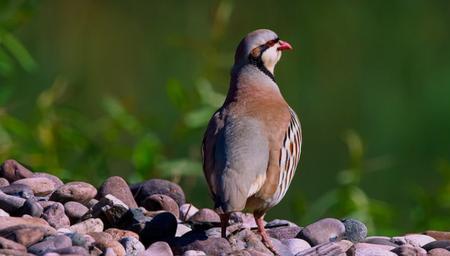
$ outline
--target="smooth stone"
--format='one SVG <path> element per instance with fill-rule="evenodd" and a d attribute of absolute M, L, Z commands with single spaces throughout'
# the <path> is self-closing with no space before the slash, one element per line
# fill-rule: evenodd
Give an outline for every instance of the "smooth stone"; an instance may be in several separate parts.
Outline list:
<path fill-rule="evenodd" d="M 376 244 L 383 245 L 391 246 L 396 247 L 399 245 L 395 243 L 390 240 L 382 238 L 370 238 L 365 240 L 364 239 L 364 243 Z"/>
<path fill-rule="evenodd" d="M 61 248 L 53 250 L 53 252 L 62 255 L 72 255 L 85 256 L 89 256 L 89 251 L 85 248 L 78 246 L 71 246 L 69 247 Z"/>
<path fill-rule="evenodd" d="M 434 238 L 426 235 L 418 234 L 408 234 L 410 235 L 405 235 L 405 239 L 407 243 L 413 246 L 422 247 L 422 246 L 431 242 L 436 241 Z"/>
<path fill-rule="evenodd" d="M 26 199 L 25 203 L 24 204 L 21 208 L 18 209 L 18 216 L 21 216 L 26 214 L 35 217 L 40 217 L 43 213 L 43 207 L 37 202 L 33 199 Z"/>
<path fill-rule="evenodd" d="M 91 218 L 73 225 L 68 228 L 74 232 L 76 232 L 84 234 L 92 232 L 102 232 L 104 228 L 104 225 L 101 219 L 95 218 Z"/>
<path fill-rule="evenodd" d="M 73 201 L 69 201 L 64 204 L 64 209 L 65 213 L 70 220 L 72 220 L 72 222 L 75 222 L 81 219 L 89 210 L 87 207 L 82 204 L 78 202 Z"/>
<path fill-rule="evenodd" d="M 37 201 L 43 208 L 44 209 L 52 205 L 53 204 L 57 203 L 59 202 L 51 201 Z"/>
<path fill-rule="evenodd" d="M 70 221 L 68 217 L 66 216 L 64 206 L 60 203 L 54 203 L 44 209 L 44 213 L 42 214 L 42 218 L 46 220 L 49 224 L 51 226 L 55 228 L 55 229 L 64 228 L 68 228 L 70 225 Z"/>
<path fill-rule="evenodd" d="M 0 249 L 8 249 L 22 251 L 27 251 L 26 247 L 23 245 L 14 241 L 7 239 L 3 237 L 0 237 Z"/>
<path fill-rule="evenodd" d="M 85 234 L 82 234 L 74 232 L 75 233 L 70 233 L 65 235 L 71 238 L 72 244 L 74 246 L 79 246 L 84 248 L 87 249 L 91 248 L 95 242 L 94 238 L 89 235 Z"/>
<path fill-rule="evenodd" d="M 434 239 L 439 240 L 450 240 L 450 232 L 438 231 L 430 231 L 432 230 L 422 233 L 424 234 L 434 238 Z"/>
<path fill-rule="evenodd" d="M 50 227 L 46 221 L 42 219 L 34 217 L 28 216 L 30 217 L 0 217 L 0 231 L 1 231 L 10 227 L 21 225 L 32 228 L 33 227 L 42 227 L 50 232 L 51 232 L 55 233 L 56 231 L 54 228 Z"/>
<path fill-rule="evenodd" d="M 395 236 L 391 238 L 390 241 L 398 245 L 402 245 L 407 244 L 407 242 L 404 236 Z"/>
<path fill-rule="evenodd" d="M 0 188 L 3 187 L 10 185 L 9 181 L 5 178 L 1 177 L 0 178 Z"/>
<path fill-rule="evenodd" d="M 391 240 L 391 237 L 385 236 L 370 236 L 366 237 L 366 239 L 379 238 L 384 239 Z"/>
<path fill-rule="evenodd" d="M 142 202 L 142 206 L 146 209 L 150 211 L 155 211 L 162 210 L 167 211 L 171 213 L 178 219 L 179 217 L 179 207 L 175 200 L 170 197 L 170 196 L 159 194 L 154 194 L 149 196 Z"/>
<path fill-rule="evenodd" d="M 50 179 L 45 177 L 29 177 L 31 178 L 26 178 L 18 180 L 12 183 L 13 184 L 21 184 L 30 187 L 33 192 L 34 195 L 39 196 L 46 196 L 52 193 L 57 187 L 55 183 Z"/>
<path fill-rule="evenodd" d="M 141 255 L 144 256 L 173 256 L 173 253 L 168 243 L 167 243 L 163 241 L 159 241 L 150 245 Z"/>
<path fill-rule="evenodd" d="M 233 224 L 238 224 L 236 223 L 242 224 L 243 227 L 251 229 L 257 227 L 253 214 L 250 213 L 234 212 L 230 215 L 230 223 Z M 264 225 L 268 224 L 265 221 L 264 220 Z"/>
<path fill-rule="evenodd" d="M 32 177 L 33 176 L 33 172 L 32 172 L 15 160 L 9 159 L 11 160 L 6 160 L 0 167 L 0 177 L 6 178 L 8 181 L 13 182 L 20 179 Z"/>
<path fill-rule="evenodd" d="M 268 222 L 266 223 L 265 227 L 268 228 L 285 227 L 285 226 L 292 227 L 298 227 L 298 225 L 290 221 L 286 220 L 279 219 L 275 219 Z"/>
<path fill-rule="evenodd" d="M 105 252 L 101 255 L 104 256 L 117 256 L 117 255 L 114 250 L 113 248 L 107 248 L 103 251 Z"/>
<path fill-rule="evenodd" d="M 100 187 L 96 198 L 100 200 L 103 197 L 109 194 L 113 195 L 127 205 L 128 207 L 133 208 L 137 208 L 138 206 L 132 194 L 128 184 L 127 183 L 122 177 L 116 176 L 112 176 L 107 179 Z"/>
<path fill-rule="evenodd" d="M 296 255 L 297 254 L 300 252 L 308 249 L 312 247 L 309 244 L 309 243 L 302 239 L 294 238 L 290 238 L 292 239 L 287 239 L 282 241 L 288 248 L 292 254 Z"/>
<path fill-rule="evenodd" d="M 104 197 L 102 197 L 98 203 L 92 208 L 92 216 L 96 218 L 101 218 L 105 224 L 112 226 L 116 225 L 127 213 L 129 209 L 127 205 L 113 195 L 108 194 Z"/>
<path fill-rule="evenodd" d="M 446 248 L 450 247 L 450 240 L 437 240 L 432 242 L 431 242 L 424 245 L 421 247 L 423 248 L 428 251 L 429 251 L 436 248 Z"/>
<path fill-rule="evenodd" d="M 125 249 L 124 248 L 118 241 L 114 240 L 110 234 L 103 232 L 92 232 L 88 234 L 93 237 L 95 241 L 94 245 L 98 247 L 100 249 L 104 251 L 108 248 L 112 248 L 114 252 L 117 256 L 122 256 L 126 255 Z"/>
<path fill-rule="evenodd" d="M 427 254 L 427 253 L 423 248 L 410 246 L 411 245 L 401 245 L 391 250 L 391 252 L 393 252 L 399 256 L 426 256 Z"/>
<path fill-rule="evenodd" d="M 345 252 L 340 245 L 336 242 L 326 242 L 321 244 L 320 244 L 310 248 L 302 251 L 296 254 L 296 256 L 331 256 L 344 254 Z"/>
<path fill-rule="evenodd" d="M 28 251 L 37 255 L 41 255 L 47 252 L 51 252 L 55 250 L 63 248 L 72 246 L 72 243 L 70 238 L 66 236 L 62 235 L 56 235 L 58 236 L 50 237 L 41 242 L 35 244 L 29 247 L 28 246 Z"/>
<path fill-rule="evenodd" d="M 210 209 L 206 208 L 202 208 L 189 219 L 190 222 L 195 223 L 218 223 L 220 222 L 220 218 L 218 214 L 214 211 Z"/>
<path fill-rule="evenodd" d="M 8 249 L 0 249 L 0 255 L 11 256 L 28 256 L 31 255 L 26 252 L 16 250 Z"/>
<path fill-rule="evenodd" d="M 89 209 L 91 209 L 100 201 L 94 198 L 90 200 L 89 201 L 86 205 Z"/>
<path fill-rule="evenodd" d="M 358 255 L 364 256 L 362 255 L 382 256 L 392 256 L 396 255 L 396 254 L 390 251 L 396 247 L 391 246 L 375 244 L 363 243 L 358 243 L 353 246 L 354 250 L 354 255 Z"/>
<path fill-rule="evenodd" d="M 49 179 L 52 180 L 55 185 L 56 189 L 57 188 L 61 186 L 65 184 L 56 176 L 48 173 L 40 172 L 35 172 L 32 177 L 44 177 Z"/>
<path fill-rule="evenodd" d="M 364 223 L 358 220 L 354 219 L 345 219 L 341 220 L 345 227 L 345 231 L 344 238 L 348 240 L 356 243 L 357 242 L 363 241 L 367 236 L 367 228 Z"/>
<path fill-rule="evenodd" d="M 180 212 L 179 216 L 182 221 L 186 221 L 191 217 L 197 212 L 198 212 L 198 208 L 191 204 L 189 204 L 185 203 L 187 204 L 182 204 L 179 208 Z"/>
<path fill-rule="evenodd" d="M 118 241 L 123 238 L 127 237 L 131 237 L 135 238 L 139 240 L 139 235 L 132 231 L 119 229 L 115 228 L 109 228 L 104 231 L 104 232 L 110 234 L 114 240 Z"/>
<path fill-rule="evenodd" d="M 182 256 L 208 256 L 204 253 L 206 252 L 195 250 L 187 250 L 189 251 L 185 251 Z"/>
<path fill-rule="evenodd" d="M 300 232 L 297 238 L 303 239 L 313 246 L 324 243 L 329 242 L 337 241 L 343 238 L 345 232 L 345 228 L 344 224 L 340 221 L 336 219 L 332 218 L 324 218 L 309 225 L 303 228 Z"/>
<path fill-rule="evenodd" d="M 14 196 L 20 197 L 24 199 L 30 199 L 34 198 L 34 195 L 32 190 L 29 186 L 22 184 L 9 184 L 11 185 L 0 188 L 0 191 L 4 192 L 4 193 L 9 195 Z"/>
<path fill-rule="evenodd" d="M 122 245 L 125 250 L 127 256 L 137 256 L 144 252 L 146 250 L 144 246 L 139 240 L 139 239 L 132 237 L 125 237 L 119 240 L 119 241 Z"/>
<path fill-rule="evenodd" d="M 8 217 L 11 215 L 9 213 L 0 208 L 0 217 Z"/>
<path fill-rule="evenodd" d="M 207 255 L 226 255 L 232 251 L 230 244 L 225 238 L 214 238 L 206 236 L 205 232 L 201 231 L 192 231 L 187 233 L 181 237 L 178 237 L 173 240 L 172 247 L 175 255 L 182 255 L 185 251 L 192 250 L 203 251 Z"/>
<path fill-rule="evenodd" d="M 121 220 L 121 224 L 117 226 L 120 228 L 130 230 L 134 232 L 139 233 L 145 228 L 146 223 L 152 220 L 152 218 L 145 215 L 144 209 L 142 208 L 132 208 L 125 214 Z"/>
<path fill-rule="evenodd" d="M 287 246 L 280 241 L 276 239 L 272 238 L 271 237 L 271 241 L 274 248 L 277 253 L 284 256 L 295 256 L 295 254 L 293 254 Z"/>
<path fill-rule="evenodd" d="M 63 203 L 70 201 L 74 201 L 79 202 L 84 204 L 90 202 L 88 201 L 95 197 L 97 193 L 97 189 L 89 183 L 77 181 L 75 182 L 70 182 L 60 187 L 51 195 L 50 200 L 51 200 Z"/>
<path fill-rule="evenodd" d="M 440 248 L 437 248 L 430 250 L 427 255 L 430 256 L 450 256 L 450 251 L 446 249 Z"/>
<path fill-rule="evenodd" d="M 299 234 L 302 229 L 301 227 L 295 226 L 283 226 L 279 227 L 271 228 L 268 229 L 266 224 L 266 229 L 268 234 L 272 237 L 277 239 L 281 241 L 282 240 L 294 238 L 296 238 Z"/>
<path fill-rule="evenodd" d="M 149 196 L 155 194 L 163 194 L 172 197 L 176 201 L 179 206 L 185 203 L 185 195 L 181 187 L 177 184 L 166 180 L 160 179 L 151 179 L 144 182 L 132 185 L 130 187 L 134 197 L 138 201 L 138 205 L 142 205 L 143 200 Z"/>
<path fill-rule="evenodd" d="M 175 236 L 178 237 L 180 237 L 185 234 L 191 231 L 192 230 L 191 228 L 187 226 L 182 224 L 178 224 L 177 227 Z"/>
<path fill-rule="evenodd" d="M 168 212 L 164 212 L 157 215 L 150 221 L 145 224 L 145 228 L 139 233 L 142 243 L 147 246 L 156 241 L 167 241 L 175 237 L 177 226 L 177 221 L 174 215 Z"/>
<path fill-rule="evenodd" d="M 8 227 L 10 228 L 2 229 L 0 232 L 0 236 L 11 240 L 23 245 L 23 246 L 27 247 L 43 239 L 47 232 L 44 228 L 40 227 L 27 227 L 24 225 L 17 225 L 19 226 Z"/>
<path fill-rule="evenodd" d="M 228 236 L 228 240 L 231 246 L 234 250 L 253 249 L 253 250 L 258 251 L 262 253 L 271 253 L 263 243 L 258 235 L 248 229 L 243 229 L 238 232 Z M 208 252 L 201 248 L 197 248 L 200 250 L 205 251 L 208 255 Z"/>
<path fill-rule="evenodd" d="M 14 213 L 16 212 L 24 205 L 26 200 L 22 198 L 8 195 L 1 191 L 0 192 L 0 208 L 10 213 Z"/>

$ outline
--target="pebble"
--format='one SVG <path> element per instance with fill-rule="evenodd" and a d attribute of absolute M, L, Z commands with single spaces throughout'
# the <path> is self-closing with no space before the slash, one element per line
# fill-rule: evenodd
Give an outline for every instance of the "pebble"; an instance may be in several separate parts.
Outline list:
<path fill-rule="evenodd" d="M 27 251 L 26 247 L 23 245 L 14 241 L 10 240 L 0 236 L 0 249 L 8 249 L 22 251 Z"/>
<path fill-rule="evenodd" d="M 100 199 L 100 200 L 92 209 L 92 216 L 98 218 L 102 218 L 103 222 L 111 226 L 115 226 L 125 215 L 128 212 L 129 208 L 127 205 L 113 195 L 108 194 L 104 197 Z"/>
<path fill-rule="evenodd" d="M 185 251 L 182 256 L 208 256 L 204 253 L 206 252 L 195 250 L 187 250 L 189 251 Z"/>
<path fill-rule="evenodd" d="M 70 225 L 70 221 L 68 217 L 66 216 L 64 206 L 60 203 L 55 203 L 45 208 L 42 217 L 48 222 L 50 226 L 54 227 L 55 229 L 64 228 L 68 228 Z"/>
<path fill-rule="evenodd" d="M 12 183 L 13 184 L 21 184 L 30 187 L 33 192 L 34 195 L 39 196 L 46 196 L 50 194 L 54 191 L 56 190 L 57 186 L 51 179 L 44 177 L 29 177 L 31 178 L 26 178 L 18 180 Z"/>
<path fill-rule="evenodd" d="M 401 245 L 391 250 L 391 251 L 400 256 L 426 256 L 427 254 L 427 253 L 423 248 L 410 246 L 411 245 Z"/>
<path fill-rule="evenodd" d="M 64 235 L 59 235 L 51 237 L 50 237 L 41 242 L 35 244 L 29 247 L 28 248 L 28 252 L 30 252 L 37 255 L 43 255 L 44 253 L 54 251 L 54 250 L 68 247 L 72 246 L 72 243 L 70 238 Z"/>
<path fill-rule="evenodd" d="M 359 255 L 364 256 L 362 255 L 381 256 L 392 256 L 396 255 L 396 254 L 390 251 L 396 247 L 391 246 L 374 244 L 364 243 L 358 243 L 354 245 L 355 255 Z"/>
<path fill-rule="evenodd" d="M 69 201 L 64 204 L 64 209 L 65 213 L 70 220 L 72 220 L 72 224 L 74 222 L 76 222 L 82 218 L 89 210 L 87 207 L 80 203 L 73 201 Z"/>
<path fill-rule="evenodd" d="M 233 224 L 238 223 L 243 225 L 243 227 L 251 229 L 251 228 L 255 228 L 257 227 L 253 214 L 250 213 L 234 212 L 230 215 L 230 223 Z M 264 224 L 266 225 L 267 224 L 264 220 Z"/>
<path fill-rule="evenodd" d="M 172 197 L 176 201 L 179 206 L 185 204 L 185 195 L 183 191 L 179 185 L 175 183 L 166 180 L 158 179 L 151 179 L 144 182 L 132 185 L 130 187 L 134 197 L 138 201 L 138 205 L 142 205 L 142 202 L 149 196 L 155 194 L 163 194 Z"/>
<path fill-rule="evenodd" d="M 10 184 L 10 185 L 0 188 L 0 191 L 4 192 L 4 193 L 9 195 L 14 196 L 20 197 L 24 199 L 29 199 L 34 198 L 34 196 L 33 192 L 29 186 L 22 184 Z"/>
<path fill-rule="evenodd" d="M 173 256 L 173 253 L 168 243 L 161 241 L 153 243 L 151 246 L 150 246 L 143 252 L 142 256 Z"/>
<path fill-rule="evenodd" d="M 255 234 L 255 233 L 248 229 L 243 229 L 238 232 L 228 236 L 228 239 L 232 247 L 237 250 L 250 249 L 263 253 L 270 253 L 270 252 L 267 248 L 262 242 L 259 236 Z M 204 251 L 208 254 L 208 252 L 201 248 L 197 248 Z"/>
<path fill-rule="evenodd" d="M 23 225 L 18 225 L 16 226 L 10 227 L 2 230 L 1 232 L 2 236 L 6 238 L 14 241 L 26 247 L 30 245 L 34 244 L 39 241 L 45 236 L 47 232 L 44 228 L 36 227 L 27 227 Z"/>
<path fill-rule="evenodd" d="M 422 247 L 422 246 L 431 242 L 436 241 L 434 238 L 426 235 L 418 234 L 411 234 L 405 236 L 405 239 L 407 243 L 413 246 Z"/>
<path fill-rule="evenodd" d="M 11 215 L 9 213 L 0 208 L 0 217 L 8 217 Z"/>
<path fill-rule="evenodd" d="M 279 240 L 283 240 L 287 239 L 296 238 L 299 234 L 302 229 L 301 227 L 295 226 L 283 226 L 285 227 L 266 228 L 267 232 L 270 236 Z"/>
<path fill-rule="evenodd" d="M 190 218 L 189 219 L 190 222 L 195 223 L 216 223 L 220 222 L 220 218 L 218 214 L 213 210 L 206 208 L 202 208 L 197 212 Z"/>
<path fill-rule="evenodd" d="M 424 234 L 434 238 L 434 239 L 439 240 L 450 240 L 450 232 L 438 231 L 427 231 L 422 234 Z"/>
<path fill-rule="evenodd" d="M 69 246 L 71 247 L 60 248 L 53 250 L 54 253 L 62 255 L 70 255 L 85 256 L 89 256 L 89 251 L 85 248 L 78 246 Z"/>
<path fill-rule="evenodd" d="M 142 206 L 146 209 L 150 211 L 155 211 L 162 210 L 167 211 L 173 214 L 177 219 L 179 218 L 179 214 L 180 212 L 178 204 L 170 197 L 166 195 L 158 194 L 154 194 L 149 196 L 143 201 Z"/>
<path fill-rule="evenodd" d="M 12 214 L 13 214 L 19 210 L 25 203 L 26 200 L 22 198 L 14 196 L 11 196 L 6 194 L 2 191 L 0 191 L 0 208 Z"/>
<path fill-rule="evenodd" d="M 296 255 L 297 254 L 300 252 L 308 249 L 312 247 L 309 244 L 309 243 L 302 239 L 294 238 L 290 238 L 292 239 L 287 239 L 282 241 L 288 248 L 292 254 Z"/>
<path fill-rule="evenodd" d="M 302 251 L 296 254 L 296 256 L 331 256 L 344 254 L 345 252 L 337 242 L 327 242 L 320 244 L 308 249 Z"/>
<path fill-rule="evenodd" d="M 396 247 L 399 245 L 393 242 L 392 243 L 390 239 L 382 238 L 369 238 L 363 241 L 366 243 L 374 244 L 385 245 Z"/>
<path fill-rule="evenodd" d="M 364 240 L 367 236 L 367 228 L 364 223 L 354 219 L 344 219 L 342 220 L 341 220 L 345 227 L 345 229 L 344 238 L 350 241 L 355 242 L 359 242 Z"/>
<path fill-rule="evenodd" d="M 110 234 L 114 240 L 118 241 L 126 237 L 131 237 L 135 238 L 139 240 L 139 235 L 132 231 L 119 229 L 115 228 L 109 228 L 103 232 Z"/>
<path fill-rule="evenodd" d="M 44 177 L 49 179 L 52 180 L 55 185 L 56 188 L 58 188 L 65 184 L 56 176 L 48 173 L 40 172 L 35 172 L 32 177 Z"/>
<path fill-rule="evenodd" d="M 122 256 L 126 255 L 125 249 L 123 247 L 119 242 L 111 238 L 113 237 L 107 233 L 103 232 L 92 232 L 88 234 L 93 237 L 95 241 L 94 245 L 98 247 L 100 249 L 104 251 L 108 248 L 112 248 L 114 252 L 117 256 Z"/>
<path fill-rule="evenodd" d="M 185 234 L 191 231 L 192 230 L 191 228 L 187 226 L 182 224 L 178 224 L 177 227 L 175 236 L 178 237 L 180 237 Z"/>
<path fill-rule="evenodd" d="M 114 177 L 110 177 L 100 186 L 97 197 L 99 200 L 109 194 L 113 195 L 127 205 L 128 207 L 133 208 L 137 208 L 138 206 L 129 187 L 129 186 L 126 181 L 122 178 L 118 176 L 112 176 Z"/>
<path fill-rule="evenodd" d="M 145 224 L 145 228 L 140 232 L 141 241 L 147 246 L 156 241 L 167 241 L 175 237 L 177 226 L 177 221 L 174 215 L 168 212 L 164 212 L 157 215 L 150 221 Z"/>
<path fill-rule="evenodd" d="M 174 239 L 172 248 L 175 255 L 182 255 L 185 251 L 192 250 L 203 251 L 207 255 L 226 255 L 232 251 L 230 244 L 227 240 L 228 239 L 220 238 L 207 237 L 205 233 L 201 231 L 192 231 L 187 233 L 181 237 Z"/>
<path fill-rule="evenodd" d="M 92 232 L 102 232 L 104 228 L 104 225 L 100 218 L 91 218 L 73 225 L 69 228 L 71 231 L 80 233 L 84 234 Z"/>
<path fill-rule="evenodd" d="M 15 256 L 26 256 L 31 255 L 26 252 L 16 250 L 6 249 L 0 249 L 0 255 Z"/>
<path fill-rule="evenodd" d="M 119 240 L 119 241 L 122 245 L 125 250 L 127 256 L 137 256 L 144 252 L 145 250 L 145 248 L 143 244 L 137 238 L 133 237 L 125 237 Z"/>
<path fill-rule="evenodd" d="M 450 251 L 446 249 L 438 248 L 434 248 L 436 249 L 433 249 L 429 251 L 428 252 L 428 256 L 450 256 Z"/>
<path fill-rule="evenodd" d="M 74 201 L 79 202 L 85 204 L 90 200 L 96 196 L 97 192 L 96 188 L 90 184 L 83 182 L 70 182 L 60 187 L 51 195 L 50 200 L 52 200 L 63 203 L 70 201 Z"/>
<path fill-rule="evenodd" d="M 152 220 L 152 218 L 145 215 L 144 210 L 146 209 L 138 208 L 132 208 L 125 214 L 121 220 L 121 223 L 117 227 L 129 230 L 130 230 L 134 232 L 139 233 L 145 228 L 146 222 L 148 222 Z"/>
<path fill-rule="evenodd" d="M 345 228 L 344 224 L 340 221 L 336 219 L 332 218 L 326 218 L 315 222 L 307 226 L 300 231 L 298 238 L 304 239 L 313 246 L 331 241 L 331 242 L 339 240 L 344 236 L 345 232 Z"/>
<path fill-rule="evenodd" d="M 191 204 L 182 204 L 179 208 L 180 212 L 179 216 L 182 221 L 186 221 L 197 212 L 198 212 L 198 208 Z"/>
<path fill-rule="evenodd" d="M 428 251 L 429 251 L 436 248 L 450 248 L 450 240 L 438 240 L 431 242 L 424 245 L 421 247 L 423 248 Z"/>
<path fill-rule="evenodd" d="M 94 238 L 89 235 L 77 233 L 78 232 L 75 232 L 71 233 L 67 233 L 66 235 L 71 238 L 72 244 L 74 246 L 78 246 L 88 249 L 92 247 L 95 241 Z"/>
<path fill-rule="evenodd" d="M 8 180 L 6 178 L 0 177 L 0 188 L 3 187 L 8 186 L 10 184 Z"/>
<path fill-rule="evenodd" d="M 32 177 L 33 173 L 15 160 L 6 160 L 0 167 L 0 176 L 7 179 L 8 181 L 13 182 L 20 179 Z"/>
<path fill-rule="evenodd" d="M 33 199 L 26 199 L 26 200 L 22 207 L 18 209 L 18 216 L 21 216 L 26 214 L 35 217 L 40 217 L 43 213 L 43 207 L 37 202 Z"/>

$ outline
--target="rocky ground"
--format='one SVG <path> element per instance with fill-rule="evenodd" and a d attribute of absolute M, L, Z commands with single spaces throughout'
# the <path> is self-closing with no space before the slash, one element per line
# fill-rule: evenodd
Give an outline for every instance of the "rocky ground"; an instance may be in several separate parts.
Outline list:
<path fill-rule="evenodd" d="M 182 255 L 186 256 L 207 255 L 274 255 L 261 243 L 252 215 L 248 214 L 236 213 L 232 215 L 227 239 L 220 237 L 219 216 L 210 209 L 199 209 L 185 201 L 184 191 L 177 185 L 166 180 L 154 179 L 130 186 L 121 178 L 116 176 L 108 178 L 98 189 L 86 182 L 69 182 L 65 184 L 57 177 L 46 173 L 32 172 L 14 160 L 6 160 L 0 168 L 0 255 L 44 255 L 48 256 L 65 255 L 152 255 Z M 266 226 L 279 255 L 314 256 L 355 255 L 393 255 L 450 255 L 450 232 L 428 231 L 421 234 L 410 234 L 393 237 L 377 236 L 367 237 L 367 228 L 359 220 L 326 218 L 317 221 L 302 228 L 295 224 L 284 220 L 271 220 Z"/>

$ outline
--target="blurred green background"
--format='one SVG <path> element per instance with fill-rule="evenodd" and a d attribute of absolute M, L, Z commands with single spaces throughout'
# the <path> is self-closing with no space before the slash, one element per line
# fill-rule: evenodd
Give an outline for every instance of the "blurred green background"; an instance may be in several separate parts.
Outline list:
<path fill-rule="evenodd" d="M 162 177 L 181 183 L 189 201 L 199 207 L 211 207 L 200 163 L 200 145 L 206 123 L 215 109 L 220 105 L 226 92 L 235 46 L 244 35 L 257 28 L 270 28 L 295 47 L 294 51 L 285 53 L 276 70 L 276 78 L 286 98 L 301 118 L 304 136 L 302 158 L 296 176 L 285 199 L 268 213 L 268 218 L 290 219 L 303 226 L 323 216 L 338 217 L 352 216 L 364 221 L 372 234 L 394 234 L 432 229 L 450 230 L 450 1 L 230 1 L 54 1 L 0 0 L 0 162 L 12 157 L 36 170 L 53 172 L 66 180 L 85 180 L 98 185 L 109 175 L 122 175 L 131 183 L 154 177 Z"/>

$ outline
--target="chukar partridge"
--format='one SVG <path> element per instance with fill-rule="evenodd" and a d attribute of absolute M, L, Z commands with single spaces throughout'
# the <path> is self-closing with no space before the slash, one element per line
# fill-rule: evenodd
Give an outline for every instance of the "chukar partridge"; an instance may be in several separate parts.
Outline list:
<path fill-rule="evenodd" d="M 221 216 L 222 232 L 222 237 L 226 237 L 226 230 L 230 213 L 246 209 L 253 212 L 262 240 L 269 249 L 274 250 L 264 227 L 263 218 L 268 209 L 278 204 L 285 194 L 293 178 L 299 160 L 302 140 L 300 123 L 297 116 L 284 99 L 274 78 L 274 67 L 280 59 L 283 51 L 292 49 L 290 44 L 279 39 L 275 32 L 265 29 L 259 29 L 248 34 L 240 43 L 237 48 L 228 92 L 223 106 L 214 113 L 205 132 L 202 147 L 203 167 L 205 176 L 214 201 L 216 211 Z"/>

